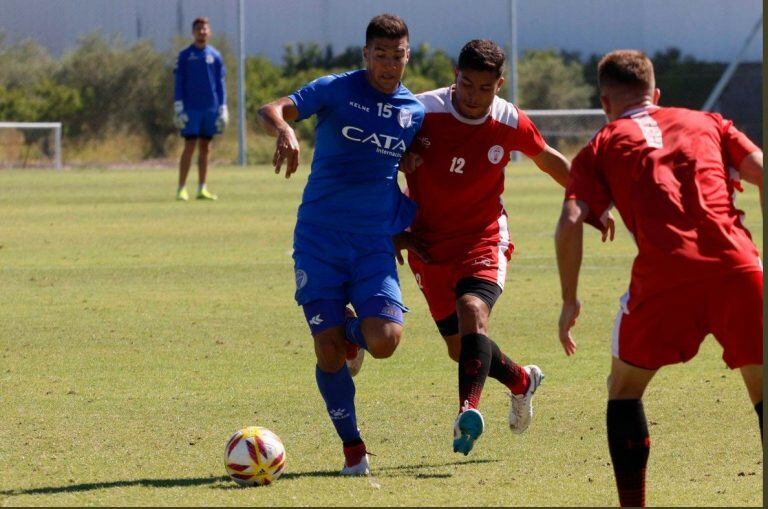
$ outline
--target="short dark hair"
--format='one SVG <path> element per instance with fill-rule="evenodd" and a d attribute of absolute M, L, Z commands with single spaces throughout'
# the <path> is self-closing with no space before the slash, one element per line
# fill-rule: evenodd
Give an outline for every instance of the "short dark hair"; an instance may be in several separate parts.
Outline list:
<path fill-rule="evenodd" d="M 198 24 L 210 25 L 209 20 L 207 17 L 198 17 L 193 20 L 192 25 L 192 29 L 194 30 Z"/>
<path fill-rule="evenodd" d="M 391 14 L 383 14 L 373 17 L 366 28 L 366 45 L 367 47 L 374 38 L 399 39 L 403 37 L 409 40 L 409 33 L 408 28 L 403 19 L 398 16 Z"/>
<path fill-rule="evenodd" d="M 461 49 L 458 60 L 458 70 L 468 69 L 493 72 L 498 78 L 503 74 L 506 57 L 502 48 L 497 44 L 490 40 L 482 40 L 476 39 L 470 41 Z"/>
<path fill-rule="evenodd" d="M 655 80 L 653 64 L 646 54 L 638 50 L 616 50 L 605 55 L 598 63 L 598 84 L 601 89 L 605 87 L 617 87 L 639 92 L 645 92 L 655 87 Z"/>

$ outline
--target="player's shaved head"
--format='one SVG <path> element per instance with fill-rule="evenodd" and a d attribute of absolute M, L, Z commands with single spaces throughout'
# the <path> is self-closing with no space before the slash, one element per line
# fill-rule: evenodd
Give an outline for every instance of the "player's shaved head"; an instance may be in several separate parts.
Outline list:
<path fill-rule="evenodd" d="M 641 51 L 637 50 L 616 50 L 605 55 L 598 63 L 598 84 L 603 95 L 623 94 L 639 94 L 651 92 L 655 89 L 655 79 L 652 61 Z"/>
<path fill-rule="evenodd" d="M 470 69 L 485 72 L 492 72 L 498 77 L 502 76 L 506 57 L 502 48 L 491 40 L 483 40 L 475 39 L 467 43 L 461 50 L 459 55 L 457 68 L 460 70 Z"/>
<path fill-rule="evenodd" d="M 366 28 L 366 46 L 370 45 L 371 41 L 377 38 L 393 39 L 394 40 L 404 38 L 409 39 L 409 33 L 408 28 L 403 19 L 398 16 L 391 14 L 383 14 L 373 17 Z"/>

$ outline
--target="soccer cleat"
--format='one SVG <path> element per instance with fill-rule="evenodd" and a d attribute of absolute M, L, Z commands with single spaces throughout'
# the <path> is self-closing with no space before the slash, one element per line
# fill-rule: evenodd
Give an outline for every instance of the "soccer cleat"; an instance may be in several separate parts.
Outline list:
<path fill-rule="evenodd" d="M 210 200 L 212 201 L 217 200 L 218 196 L 213 194 L 206 188 L 204 188 L 200 190 L 199 191 L 196 198 L 199 200 Z"/>
<path fill-rule="evenodd" d="M 188 192 L 186 188 L 181 188 L 177 190 L 176 196 L 176 200 L 181 201 L 188 201 L 189 197 L 189 196 Z"/>
<path fill-rule="evenodd" d="M 339 475 L 348 476 L 365 476 L 370 475 L 370 468 L 369 457 L 364 443 L 361 444 L 344 448 L 345 462 L 344 466 Z"/>
<path fill-rule="evenodd" d="M 346 343 L 346 363 L 351 376 L 353 377 L 357 375 L 360 371 L 364 360 L 365 350 L 357 345 L 347 340 Z M 348 307 L 345 310 L 345 316 L 348 318 L 352 318 L 356 316 L 353 310 Z"/>
<path fill-rule="evenodd" d="M 484 421 L 481 413 L 476 409 L 467 409 L 466 408 L 458 415 L 454 425 L 454 430 L 453 451 L 462 453 L 467 456 L 472 449 L 474 443 L 480 436 L 484 429 Z"/>
<path fill-rule="evenodd" d="M 535 392 L 544 379 L 544 375 L 539 367 L 535 365 L 528 365 L 523 368 L 529 376 L 529 387 L 525 394 L 516 395 L 510 393 L 509 427 L 512 432 L 518 434 L 523 433 L 529 426 L 533 416 L 532 398 Z"/>

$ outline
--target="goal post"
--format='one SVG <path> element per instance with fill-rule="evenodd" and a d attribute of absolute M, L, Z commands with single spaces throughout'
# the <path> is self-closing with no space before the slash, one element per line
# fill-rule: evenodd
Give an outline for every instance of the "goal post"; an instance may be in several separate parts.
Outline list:
<path fill-rule="evenodd" d="M 20 131 L 27 130 L 49 130 L 53 131 L 53 140 L 54 150 L 53 154 L 54 160 L 54 165 L 57 170 L 62 170 L 62 122 L 0 122 L 0 129 L 8 129 Z"/>
<path fill-rule="evenodd" d="M 601 109 L 556 109 L 538 110 L 534 109 L 528 110 L 523 109 L 524 113 L 532 120 L 548 144 L 565 155 L 572 156 L 588 143 L 592 137 L 606 122 L 605 112 Z"/>

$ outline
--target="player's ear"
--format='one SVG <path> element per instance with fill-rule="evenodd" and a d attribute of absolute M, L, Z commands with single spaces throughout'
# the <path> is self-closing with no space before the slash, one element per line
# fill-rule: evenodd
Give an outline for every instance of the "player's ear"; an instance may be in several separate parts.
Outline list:
<path fill-rule="evenodd" d="M 497 83 L 495 93 L 498 93 L 502 87 L 503 83 L 504 85 L 505 80 L 504 76 L 502 76 L 498 79 Z"/>
<path fill-rule="evenodd" d="M 363 47 L 362 53 L 364 61 L 367 63 L 369 56 L 369 50 L 367 44 Z"/>
<path fill-rule="evenodd" d="M 458 81 L 459 69 L 456 67 L 454 67 L 454 77 L 456 81 Z"/>
<path fill-rule="evenodd" d="M 600 95 L 600 101 L 603 109 L 606 115 L 606 116 L 610 117 L 611 111 L 611 104 L 609 96 L 605 95 Z"/>
<path fill-rule="evenodd" d="M 653 94 L 653 98 L 652 100 L 654 105 L 657 105 L 659 101 L 661 93 L 659 88 L 655 88 Z"/>

